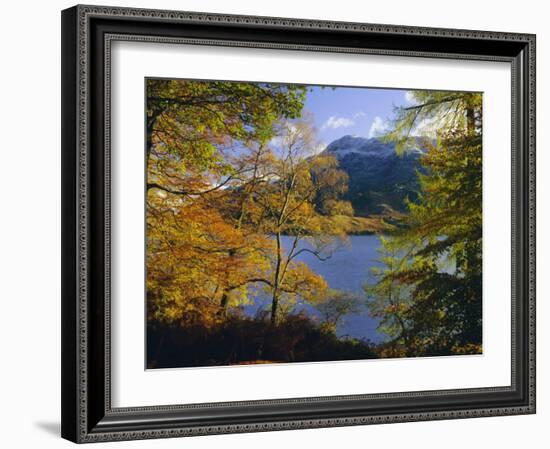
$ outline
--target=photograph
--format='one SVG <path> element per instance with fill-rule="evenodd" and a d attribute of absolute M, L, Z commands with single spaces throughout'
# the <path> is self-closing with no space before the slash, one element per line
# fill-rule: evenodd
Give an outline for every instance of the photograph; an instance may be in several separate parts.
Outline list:
<path fill-rule="evenodd" d="M 145 260 L 146 369 L 152 369 L 474 355 L 483 354 L 482 186 L 483 92 L 374 87 L 290 84 L 257 81 L 152 78 L 144 78 L 145 128 L 144 145 L 146 249 Z"/>

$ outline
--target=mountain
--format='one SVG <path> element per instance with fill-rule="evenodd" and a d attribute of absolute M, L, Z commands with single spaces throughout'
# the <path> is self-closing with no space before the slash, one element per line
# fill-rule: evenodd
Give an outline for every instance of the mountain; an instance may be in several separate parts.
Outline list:
<path fill-rule="evenodd" d="M 367 139 L 360 137 L 347 135 L 330 143 L 322 154 L 335 156 L 338 160 L 340 169 L 346 172 L 349 177 L 349 190 L 347 199 L 351 201 L 357 216 L 366 216 L 383 213 L 386 209 L 386 205 L 398 211 L 406 211 L 405 199 L 408 198 L 413 201 L 417 198 L 418 187 L 417 170 L 422 170 L 419 160 L 422 154 L 421 145 L 417 148 L 408 148 L 401 154 L 396 153 L 394 143 L 385 143 L 376 138 Z"/>

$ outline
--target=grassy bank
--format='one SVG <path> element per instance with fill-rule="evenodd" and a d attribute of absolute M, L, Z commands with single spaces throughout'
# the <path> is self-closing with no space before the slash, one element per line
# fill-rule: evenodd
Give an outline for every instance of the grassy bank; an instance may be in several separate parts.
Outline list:
<path fill-rule="evenodd" d="M 330 225 L 337 229 L 342 230 L 345 234 L 352 235 L 366 235 L 384 232 L 384 231 L 388 230 L 388 225 L 384 221 L 382 216 L 363 217 L 353 216 L 336 215 L 322 218 L 330 222 Z"/>

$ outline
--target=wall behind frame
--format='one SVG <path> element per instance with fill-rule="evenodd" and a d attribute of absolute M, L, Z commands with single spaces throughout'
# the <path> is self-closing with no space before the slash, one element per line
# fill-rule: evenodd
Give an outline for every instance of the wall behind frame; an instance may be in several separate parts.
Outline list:
<path fill-rule="evenodd" d="M 0 73 L 0 119 L 2 134 L 0 260 L 2 312 L 0 316 L 1 365 L 0 374 L 1 420 L 0 443 L 6 447 L 38 446 L 42 448 L 72 447 L 72 443 L 60 439 L 60 172 L 60 10 L 73 5 L 74 1 L 53 0 L 49 2 L 10 2 L 3 7 L 1 24 L 2 66 Z M 548 129 L 542 126 L 550 121 L 550 90 L 542 80 L 550 79 L 549 33 L 544 4 L 535 0 L 490 2 L 467 0 L 442 5 L 440 1 L 356 2 L 352 0 L 329 1 L 323 0 L 260 2 L 249 0 L 208 0 L 135 0 L 125 1 L 109 0 L 109 5 L 302 18 L 537 33 L 538 168 L 538 199 L 550 196 L 550 180 L 544 173 L 550 165 Z M 245 448 L 309 447 L 332 448 L 345 443 L 351 446 L 429 448 L 501 447 L 540 447 L 546 436 L 545 425 L 550 419 L 550 390 L 543 380 L 549 377 L 549 351 L 538 351 L 538 414 L 534 416 L 503 417 L 376 426 L 218 436 L 197 438 L 115 443 L 120 448 L 155 447 L 215 448 L 220 446 Z M 550 272 L 549 258 L 543 256 L 550 247 L 550 239 L 544 231 L 550 224 L 550 206 L 538 201 L 538 298 L 550 298 L 550 288 L 543 278 Z M 538 303 L 538 348 L 550 346 L 550 326 L 544 325 L 550 311 L 547 300 Z"/>

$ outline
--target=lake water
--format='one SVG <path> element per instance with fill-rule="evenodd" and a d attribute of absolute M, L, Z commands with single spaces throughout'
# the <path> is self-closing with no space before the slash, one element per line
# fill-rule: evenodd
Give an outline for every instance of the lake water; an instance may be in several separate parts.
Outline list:
<path fill-rule="evenodd" d="M 304 262 L 314 271 L 325 278 L 331 289 L 347 290 L 354 293 L 362 299 L 366 299 L 363 286 L 367 280 L 374 281 L 369 270 L 374 266 L 381 265 L 376 261 L 379 255 L 377 251 L 380 246 L 380 238 L 376 235 L 348 236 L 348 244 L 338 247 L 328 260 L 321 261 L 312 254 L 306 252 L 299 255 L 295 260 Z M 376 331 L 378 321 L 369 316 L 367 311 L 364 307 L 360 313 L 346 316 L 338 327 L 336 332 L 340 336 L 348 336 L 361 339 L 368 339 L 374 342 L 379 342 L 385 338 Z M 258 296 L 254 305 L 246 307 L 247 313 L 253 314 L 260 308 L 269 308 L 270 304 L 269 299 Z M 306 304 L 298 307 L 304 309 L 310 314 L 316 314 L 316 310 Z M 294 237 L 284 236 L 283 241 L 284 247 L 289 247 Z M 309 247 L 306 242 L 301 242 L 299 248 Z"/>

